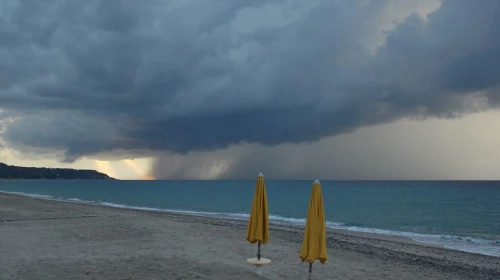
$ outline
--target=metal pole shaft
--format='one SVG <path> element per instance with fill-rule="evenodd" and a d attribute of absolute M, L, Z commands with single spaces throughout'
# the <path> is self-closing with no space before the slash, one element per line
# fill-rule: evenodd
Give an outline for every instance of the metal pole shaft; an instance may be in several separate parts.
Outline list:
<path fill-rule="evenodd" d="M 258 252 L 257 256 L 258 260 L 260 260 L 261 254 L 261 242 L 258 242 Z"/>
<path fill-rule="evenodd" d="M 312 263 L 309 263 L 309 273 L 312 273 Z"/>

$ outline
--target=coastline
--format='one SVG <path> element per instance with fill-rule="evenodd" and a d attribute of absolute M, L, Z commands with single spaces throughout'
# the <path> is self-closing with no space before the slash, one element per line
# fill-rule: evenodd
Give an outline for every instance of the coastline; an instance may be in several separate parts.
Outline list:
<path fill-rule="evenodd" d="M 182 213 L 182 211 L 172 211 L 139 207 L 127 206 L 122 206 L 112 205 L 108 203 L 102 204 L 96 203 L 73 199 L 66 200 L 53 198 L 49 196 L 33 194 L 25 194 L 0 191 L 0 195 L 10 196 L 45 201 L 51 201 L 59 203 L 63 203 L 80 205 L 94 207 L 98 207 L 106 209 L 117 209 L 125 211 L 131 211 L 160 214 L 181 219 L 192 218 L 196 221 L 196 218 L 200 218 L 204 220 L 208 220 L 210 224 L 216 224 L 217 220 L 228 222 L 236 226 L 242 227 L 247 225 L 246 220 L 237 220 L 229 218 L 219 217 L 214 217 L 202 215 L 198 215 L 193 213 Z M 352 231 L 341 229 L 335 229 L 327 228 L 327 235 L 334 234 L 339 234 L 347 236 L 352 236 L 360 238 L 376 239 L 381 240 L 399 242 L 410 244 L 430 247 L 443 248 L 455 251 L 459 251 L 461 250 L 450 249 L 440 245 L 435 245 L 417 241 L 407 237 L 386 235 L 376 233 Z M 274 224 L 270 222 L 269 229 L 280 231 L 299 232 L 299 233 L 303 231 L 303 227 L 292 225 Z M 466 252 L 473 254 L 479 254 L 477 253 Z"/>
<path fill-rule="evenodd" d="M 342 223 L 327 221 L 327 232 L 341 233 L 363 237 L 372 237 L 383 240 L 399 240 L 406 243 L 419 244 L 424 246 L 437 247 L 477 254 L 500 257 L 500 240 L 492 239 L 478 239 L 474 237 L 463 235 L 432 234 L 400 231 L 352 226 L 348 226 Z M 56 197 L 49 195 L 33 193 L 17 192 L 12 192 L 0 190 L 0 193 L 17 195 L 40 199 L 71 203 L 77 203 L 86 205 L 101 206 L 122 209 L 148 211 L 173 214 L 207 217 L 232 221 L 238 221 L 246 223 L 248 218 L 248 214 L 240 213 L 201 212 L 193 210 L 154 208 L 146 206 L 139 206 L 120 204 L 104 201 L 83 200 L 78 198 L 62 197 Z M 305 219 L 300 219 L 270 214 L 270 225 L 278 227 L 291 228 L 298 230 L 303 230 L 305 223 Z"/>
<path fill-rule="evenodd" d="M 247 222 L 207 217 L 134 209 L 126 209 L 68 201 L 47 200 L 11 194 L 0 193 L 0 222 L 0 242 L 0 267 L 6 268 L 0 272 L 0 279 L 30 279 L 52 275 L 59 279 L 138 279 L 229 279 L 307 279 L 307 264 L 301 263 L 298 256 L 302 239 L 302 230 L 297 227 L 271 225 L 271 241 L 263 247 L 263 254 L 274 262 L 264 269 L 263 278 L 259 278 L 254 269 L 246 263 L 246 259 L 254 256 L 256 248 L 244 240 Z M 325 265 L 314 264 L 314 275 L 319 279 L 390 279 L 500 279 L 500 258 L 459 251 L 423 244 L 404 238 L 338 230 L 329 230 L 327 238 L 329 258 Z"/>

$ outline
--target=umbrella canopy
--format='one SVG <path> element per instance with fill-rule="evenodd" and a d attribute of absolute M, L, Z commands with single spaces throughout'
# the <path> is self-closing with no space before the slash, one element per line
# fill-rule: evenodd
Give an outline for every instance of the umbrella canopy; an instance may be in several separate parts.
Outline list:
<path fill-rule="evenodd" d="M 311 195 L 309 205 L 304 237 L 302 247 L 300 253 L 300 257 L 302 261 L 306 261 L 312 264 L 315 260 L 319 260 L 323 264 L 327 261 L 326 240 L 326 230 L 323 200 L 320 181 L 314 181 Z"/>
<path fill-rule="evenodd" d="M 267 196 L 266 193 L 265 181 L 264 177 L 261 172 L 258 177 L 256 186 L 251 210 L 248 225 L 246 236 L 246 240 L 253 244 L 257 242 L 266 244 L 269 239 L 268 210 Z"/>

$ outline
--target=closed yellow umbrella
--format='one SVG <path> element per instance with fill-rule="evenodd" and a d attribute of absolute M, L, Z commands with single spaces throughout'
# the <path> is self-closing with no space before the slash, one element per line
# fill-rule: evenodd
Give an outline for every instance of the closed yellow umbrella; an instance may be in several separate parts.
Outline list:
<path fill-rule="evenodd" d="M 309 205 L 306 225 L 302 247 L 300 253 L 300 257 L 303 262 L 306 261 L 309 263 L 309 274 L 312 270 L 312 265 L 315 260 L 319 260 L 323 264 L 327 261 L 326 240 L 326 230 L 323 200 L 321 189 L 321 183 L 316 179 L 313 184 Z"/>
<path fill-rule="evenodd" d="M 269 239 L 268 208 L 267 198 L 266 191 L 264 175 L 261 172 L 258 177 L 256 186 L 251 210 L 250 214 L 246 236 L 246 240 L 253 244 L 258 242 L 258 249 L 257 260 L 260 260 L 260 247 L 261 243 L 266 244 Z"/>

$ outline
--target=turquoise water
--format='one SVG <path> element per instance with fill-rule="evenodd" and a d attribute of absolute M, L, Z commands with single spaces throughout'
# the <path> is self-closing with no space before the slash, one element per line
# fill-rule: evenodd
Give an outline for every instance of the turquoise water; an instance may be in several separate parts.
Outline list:
<path fill-rule="evenodd" d="M 427 243 L 443 245 L 450 248 L 491 255 L 500 256 L 500 182 L 422 182 L 378 181 L 374 182 L 358 181 L 323 181 L 322 185 L 327 223 L 327 227 L 355 231 L 372 232 L 407 237 Z M 121 207 L 133 207 L 165 210 L 235 219 L 247 219 L 256 181 L 101 181 L 97 180 L 63 181 L 20 181 L 0 181 L 0 191 L 39 195 L 49 198 L 92 202 Z M 304 225 L 312 182 L 308 181 L 266 181 L 270 216 L 272 223 L 298 225 Z"/>

